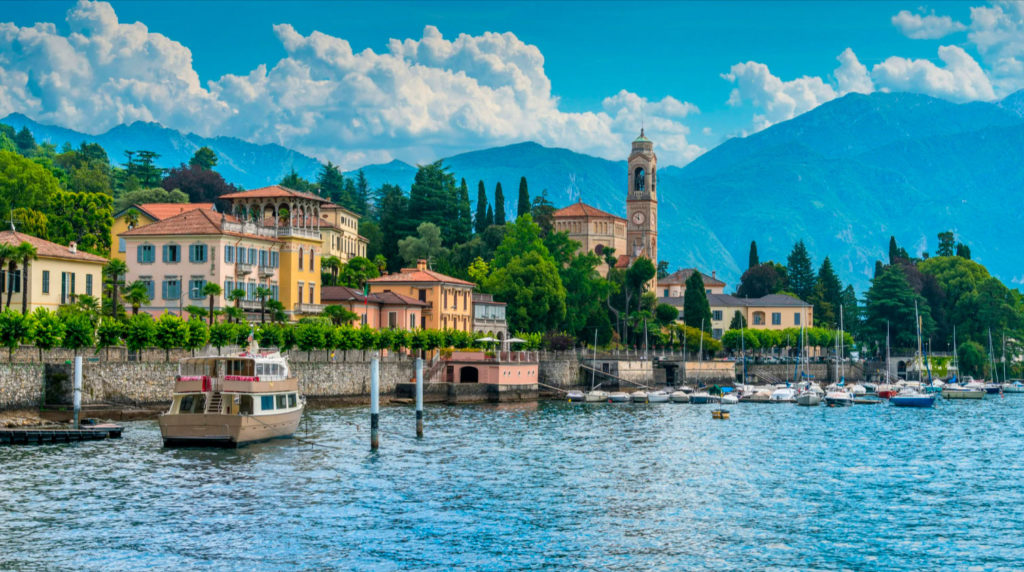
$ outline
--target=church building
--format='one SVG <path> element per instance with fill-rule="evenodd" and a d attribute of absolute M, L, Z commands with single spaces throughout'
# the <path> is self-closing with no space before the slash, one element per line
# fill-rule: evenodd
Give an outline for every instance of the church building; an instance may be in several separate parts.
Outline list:
<path fill-rule="evenodd" d="M 568 232 L 570 238 L 581 243 L 581 251 L 594 252 L 604 260 L 607 248 L 613 248 L 616 256 L 615 268 L 628 268 L 638 257 L 647 257 L 657 266 L 657 158 L 653 150 L 653 142 L 646 138 L 642 129 L 639 137 L 633 141 L 627 169 L 626 219 L 622 218 L 585 204 L 581 201 L 557 211 L 553 214 L 555 231 Z M 597 269 L 603 274 L 607 271 L 607 265 L 603 264 Z M 650 286 L 654 289 L 656 278 Z"/>

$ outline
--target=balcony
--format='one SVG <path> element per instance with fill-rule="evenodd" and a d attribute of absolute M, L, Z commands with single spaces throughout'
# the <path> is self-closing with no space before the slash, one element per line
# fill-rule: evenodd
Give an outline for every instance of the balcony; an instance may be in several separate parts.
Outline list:
<path fill-rule="evenodd" d="M 263 265 L 260 265 L 258 269 L 258 274 L 260 278 L 267 278 L 273 276 L 276 270 L 272 267 Z"/>
<path fill-rule="evenodd" d="M 259 300 L 244 299 L 239 301 L 240 306 L 243 310 L 251 312 L 259 312 L 261 305 Z"/>
<path fill-rule="evenodd" d="M 235 268 L 235 272 L 236 276 L 242 276 L 251 274 L 254 270 L 254 265 L 245 263 L 236 263 Z"/>
<path fill-rule="evenodd" d="M 293 313 L 298 314 L 321 314 L 327 306 L 323 304 L 319 304 L 299 303 L 294 305 Z"/>
<path fill-rule="evenodd" d="M 293 227 L 289 227 L 280 227 L 277 233 L 278 237 L 299 237 L 308 238 L 316 240 L 321 240 L 320 231 L 317 229 L 312 229 Z"/>

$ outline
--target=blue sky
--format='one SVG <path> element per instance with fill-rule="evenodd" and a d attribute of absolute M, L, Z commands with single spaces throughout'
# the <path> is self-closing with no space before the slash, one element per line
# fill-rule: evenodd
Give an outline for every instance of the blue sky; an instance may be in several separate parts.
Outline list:
<path fill-rule="evenodd" d="M 642 117 L 664 163 L 682 165 L 728 137 L 752 133 L 852 91 L 916 91 L 955 101 L 994 100 L 1024 86 L 1024 13 L 1019 3 L 811 2 L 555 2 L 351 3 L 313 2 L 81 2 L 4 2 L 0 23 L 0 116 L 17 111 L 46 122 L 95 133 L 132 120 L 151 120 L 185 131 L 279 143 L 347 167 L 399 158 L 413 163 L 472 149 L 529 140 L 612 158 L 619 158 Z"/>

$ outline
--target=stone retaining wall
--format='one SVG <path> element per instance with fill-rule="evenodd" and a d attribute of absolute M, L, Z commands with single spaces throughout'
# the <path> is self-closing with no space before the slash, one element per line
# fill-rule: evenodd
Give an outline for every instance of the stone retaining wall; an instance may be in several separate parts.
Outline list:
<path fill-rule="evenodd" d="M 44 366 L 40 364 L 0 364 L 0 408 L 9 409 L 26 407 L 30 408 L 40 406 L 42 395 Z"/>

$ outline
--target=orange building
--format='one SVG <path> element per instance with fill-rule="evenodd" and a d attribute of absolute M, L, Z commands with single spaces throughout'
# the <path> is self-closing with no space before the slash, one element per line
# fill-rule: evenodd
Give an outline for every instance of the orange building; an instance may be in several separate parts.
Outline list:
<path fill-rule="evenodd" d="M 428 304 L 417 299 L 390 291 L 375 293 L 364 296 L 363 292 L 354 288 L 339 286 L 325 286 L 321 292 L 321 302 L 325 305 L 339 305 L 355 313 L 359 318 L 355 321 L 355 325 L 366 325 L 374 329 L 395 329 L 412 330 L 421 327 L 423 312 Z"/>
<path fill-rule="evenodd" d="M 416 268 L 404 268 L 399 272 L 379 277 L 368 281 L 371 293 L 393 292 L 428 304 L 423 309 L 419 328 L 430 329 L 453 329 L 467 332 L 472 331 L 473 319 L 472 293 L 476 284 L 438 273 L 428 269 L 426 260 L 420 259 Z"/>

